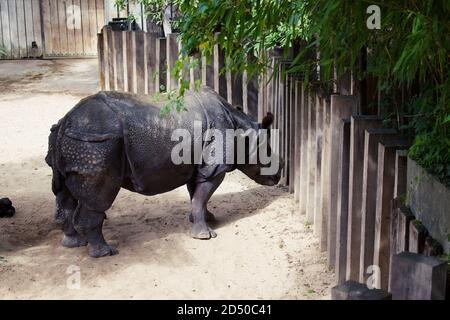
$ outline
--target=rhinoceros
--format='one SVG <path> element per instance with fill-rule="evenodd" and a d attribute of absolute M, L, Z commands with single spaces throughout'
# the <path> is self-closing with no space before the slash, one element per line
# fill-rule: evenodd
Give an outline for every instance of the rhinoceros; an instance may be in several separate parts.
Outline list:
<path fill-rule="evenodd" d="M 161 116 L 159 107 L 150 103 L 148 98 L 125 93 L 103 91 L 83 99 L 56 124 L 51 128 L 48 153 L 45 160 L 52 169 L 52 190 L 56 197 L 55 220 L 61 226 L 63 233 L 62 245 L 71 248 L 89 245 L 89 253 L 93 258 L 117 254 L 117 249 L 107 244 L 102 233 L 102 225 L 106 217 L 105 213 L 111 206 L 121 188 L 145 195 L 156 195 L 186 185 L 191 199 L 191 211 L 189 218 L 193 224 L 191 233 L 192 237 L 200 239 L 209 239 L 217 236 L 208 223 L 214 219 L 214 215 L 207 210 L 207 202 L 223 180 L 226 173 L 238 169 L 259 184 L 273 186 L 279 182 L 281 169 L 277 169 L 273 174 L 262 174 L 261 169 L 271 164 L 262 164 L 260 160 L 250 163 L 247 153 L 246 161 L 234 163 L 235 161 L 176 163 L 172 160 L 173 149 L 180 142 L 173 139 L 173 130 L 182 129 L 189 133 L 195 132 L 195 122 L 200 123 L 200 130 L 203 135 L 209 128 L 223 132 L 230 129 L 255 130 L 268 129 L 273 121 L 273 115 L 268 113 L 260 124 L 238 109 L 233 107 L 211 89 L 204 87 L 198 90 L 187 91 L 184 96 L 183 106 L 185 110 L 178 112 L 174 111 L 165 116 Z M 211 142 L 200 140 L 200 148 L 205 149 Z M 191 141 L 193 146 L 199 141 Z"/>

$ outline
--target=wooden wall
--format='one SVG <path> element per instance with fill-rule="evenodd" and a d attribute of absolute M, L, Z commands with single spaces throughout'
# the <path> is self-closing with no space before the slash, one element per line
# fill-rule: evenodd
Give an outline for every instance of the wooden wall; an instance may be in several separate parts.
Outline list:
<path fill-rule="evenodd" d="M 15 59 L 40 56 L 49 57 L 84 56 L 97 56 L 97 34 L 106 22 L 105 15 L 105 0 L 0 0 L 0 45 L 6 49 L 6 55 L 0 58 Z M 33 40 L 37 44 L 37 49 L 32 47 Z"/>

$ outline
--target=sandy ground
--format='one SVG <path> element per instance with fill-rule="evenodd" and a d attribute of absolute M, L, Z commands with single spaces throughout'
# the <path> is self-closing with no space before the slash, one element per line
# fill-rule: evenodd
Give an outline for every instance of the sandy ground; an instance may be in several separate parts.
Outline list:
<path fill-rule="evenodd" d="M 53 61 L 0 61 L 0 196 L 9 196 L 17 209 L 16 217 L 0 220 L 0 299 L 26 298 L 73 299 L 109 298 L 154 299 L 321 299 L 328 298 L 333 275 L 325 269 L 325 255 L 317 250 L 318 242 L 303 217 L 294 213 L 292 196 L 279 187 L 264 187 L 258 185 L 239 172 L 229 174 L 210 202 L 209 208 L 219 220 L 215 227 L 219 237 L 208 241 L 194 240 L 189 235 L 190 225 L 185 215 L 190 210 L 187 189 L 181 188 L 162 195 L 147 197 L 122 190 L 108 215 L 104 230 L 106 239 L 120 250 L 119 255 L 100 259 L 89 258 L 86 248 L 67 249 L 60 246 L 61 233 L 52 222 L 54 197 L 50 190 L 51 172 L 44 162 L 50 126 L 60 118 L 81 98 L 97 90 L 96 60 L 57 60 Z"/>

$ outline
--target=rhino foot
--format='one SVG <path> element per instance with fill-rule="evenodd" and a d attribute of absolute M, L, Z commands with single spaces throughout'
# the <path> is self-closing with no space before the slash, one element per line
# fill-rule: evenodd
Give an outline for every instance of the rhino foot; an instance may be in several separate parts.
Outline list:
<path fill-rule="evenodd" d="M 213 214 L 209 211 L 207 211 L 205 215 L 205 220 L 208 222 L 216 222 L 217 220 Z M 193 214 L 191 213 L 189 213 L 188 218 L 189 216 L 189 220 L 192 224 L 194 222 L 193 218 Z"/>
<path fill-rule="evenodd" d="M 79 235 L 76 235 L 72 236 L 64 235 L 64 236 L 61 242 L 62 246 L 69 248 L 72 248 L 86 246 L 88 242 Z"/>
<path fill-rule="evenodd" d="M 217 237 L 217 233 L 205 224 L 194 224 L 194 225 L 191 232 L 191 236 L 196 239 L 201 239 L 206 240 L 208 239 Z"/>
<path fill-rule="evenodd" d="M 107 256 L 112 256 L 118 254 L 119 252 L 117 249 L 108 245 L 105 245 L 101 246 L 91 246 L 89 249 L 89 255 L 92 257 L 97 258 Z"/>

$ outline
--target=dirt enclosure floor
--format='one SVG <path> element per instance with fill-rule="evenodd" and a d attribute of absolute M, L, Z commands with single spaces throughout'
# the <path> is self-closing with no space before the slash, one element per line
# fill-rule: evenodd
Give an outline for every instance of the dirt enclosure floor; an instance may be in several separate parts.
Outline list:
<path fill-rule="evenodd" d="M 333 275 L 325 267 L 325 255 L 318 250 L 318 240 L 313 236 L 311 228 L 293 210 L 293 197 L 280 187 L 264 187 L 258 185 L 239 172 L 230 173 L 210 201 L 209 209 L 219 218 L 215 228 L 219 237 L 208 241 L 195 240 L 189 236 L 190 226 L 185 214 L 190 210 L 188 194 L 184 187 L 162 195 L 147 197 L 122 190 L 108 214 L 104 229 L 106 239 L 119 250 L 119 255 L 99 259 L 89 258 L 86 248 L 67 249 L 60 246 L 61 232 L 53 223 L 54 196 L 51 192 L 51 171 L 44 161 L 50 127 L 83 97 L 97 91 L 97 68 L 95 60 L 55 60 L 51 61 L 0 61 L 0 197 L 10 197 L 17 210 L 15 217 L 0 219 L 0 299 L 30 298 L 69 299 L 117 298 L 132 299 L 319 299 L 328 298 Z"/>

